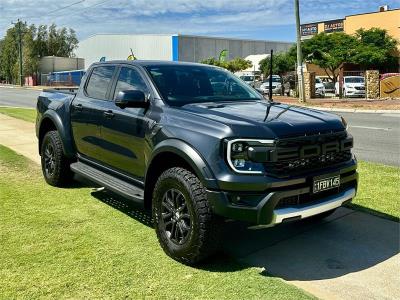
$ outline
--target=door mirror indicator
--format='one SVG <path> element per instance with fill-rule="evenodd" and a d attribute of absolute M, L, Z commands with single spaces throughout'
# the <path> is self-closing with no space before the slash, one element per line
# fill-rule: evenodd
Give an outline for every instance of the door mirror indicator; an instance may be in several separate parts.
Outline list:
<path fill-rule="evenodd" d="M 128 107 L 135 108 L 147 108 L 149 104 L 148 99 L 148 98 L 143 91 L 137 90 L 125 90 L 119 92 L 115 100 L 115 105 L 123 109 Z"/>

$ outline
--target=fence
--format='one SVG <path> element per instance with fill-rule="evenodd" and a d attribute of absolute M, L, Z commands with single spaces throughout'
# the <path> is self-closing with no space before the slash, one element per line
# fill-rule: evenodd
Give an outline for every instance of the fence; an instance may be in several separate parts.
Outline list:
<path fill-rule="evenodd" d="M 60 72 L 56 72 L 47 74 L 41 74 L 41 82 L 40 80 L 41 85 L 52 86 L 79 86 L 82 78 L 84 76 L 85 72 L 86 71 L 79 70 L 75 70 L 77 71 Z"/>

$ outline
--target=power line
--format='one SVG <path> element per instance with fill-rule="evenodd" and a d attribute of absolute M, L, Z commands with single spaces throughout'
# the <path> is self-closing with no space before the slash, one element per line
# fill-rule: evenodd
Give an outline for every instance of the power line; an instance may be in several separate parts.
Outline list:
<path fill-rule="evenodd" d="M 110 0 L 104 0 L 99 2 L 84 8 L 75 12 L 73 16 L 76 16 L 81 14 L 82 13 L 83 13 L 91 8 L 99 6 L 107 2 L 112 1 Z M 58 26 L 63 26 L 67 24 L 68 23 L 63 23 Z"/>
<path fill-rule="evenodd" d="M 32 15 L 24 17 L 24 19 L 37 19 L 45 17 L 59 11 L 63 10 L 67 8 L 69 8 L 75 5 L 85 2 L 87 0 L 81 0 L 77 1 L 68 5 L 61 7 L 58 8 L 48 12 L 44 14 L 39 15 L 41 16 L 36 15 Z M 7 16 L 9 17 L 3 17 L 6 18 L 12 18 L 12 16 Z"/>
<path fill-rule="evenodd" d="M 46 15 L 50 15 L 51 14 L 59 11 L 73 6 L 84 2 L 87 0 L 81 0 L 76 2 L 75 2 L 69 5 L 56 9 L 47 13 Z"/>

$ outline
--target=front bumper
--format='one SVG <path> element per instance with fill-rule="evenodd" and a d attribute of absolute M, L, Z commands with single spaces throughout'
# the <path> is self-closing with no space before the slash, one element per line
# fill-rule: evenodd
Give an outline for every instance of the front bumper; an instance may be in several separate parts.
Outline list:
<path fill-rule="evenodd" d="M 333 190 L 312 195 L 311 190 L 311 186 L 312 176 L 303 177 L 300 185 L 298 181 L 288 180 L 286 185 L 282 181 L 279 186 L 280 187 L 268 189 L 264 191 L 253 191 L 246 190 L 246 192 L 234 191 L 207 191 L 208 200 L 212 207 L 213 212 L 226 218 L 245 221 L 260 225 L 273 226 L 280 223 L 307 218 L 337 208 L 350 201 L 355 197 L 357 189 L 358 177 L 356 170 L 356 165 L 335 171 L 341 175 L 341 187 Z M 298 199 L 296 204 L 290 203 L 281 204 L 292 199 Z"/>
<path fill-rule="evenodd" d="M 346 94 L 347 96 L 351 96 L 364 97 L 366 93 L 365 94 L 365 90 L 358 90 L 356 89 L 352 90 L 354 89 L 348 90 L 350 89 L 346 90 Z"/>

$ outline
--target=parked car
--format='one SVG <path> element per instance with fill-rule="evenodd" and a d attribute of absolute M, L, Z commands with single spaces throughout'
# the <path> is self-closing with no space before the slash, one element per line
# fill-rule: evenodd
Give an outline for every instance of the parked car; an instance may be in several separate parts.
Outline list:
<path fill-rule="evenodd" d="M 67 185 L 76 173 L 104 188 L 138 204 L 151 211 L 158 240 L 166 254 L 185 264 L 194 264 L 206 258 L 217 250 L 224 219 L 240 220 L 266 226 L 271 226 L 307 218 L 323 218 L 355 197 L 357 188 L 357 162 L 352 153 L 353 139 L 346 129 L 346 122 L 339 116 L 325 112 L 267 101 L 257 92 L 231 73 L 219 67 L 191 63 L 147 61 L 111 61 L 92 64 L 83 78 L 77 93 L 60 90 L 44 90 L 38 98 L 36 132 L 44 180 L 53 187 Z"/>
<path fill-rule="evenodd" d="M 342 91 L 343 97 L 347 98 L 348 97 L 365 97 L 365 80 L 363 76 L 344 76 L 343 79 Z M 339 82 L 336 82 L 335 87 L 335 93 L 338 97 L 339 93 Z"/>
<path fill-rule="evenodd" d="M 275 94 L 281 94 L 282 87 L 281 84 L 281 77 L 278 75 L 272 75 L 272 93 Z M 269 79 L 270 77 L 268 76 L 258 89 L 264 94 L 268 94 L 269 92 Z"/>
<path fill-rule="evenodd" d="M 316 77 L 315 80 L 315 95 L 318 97 L 325 97 L 325 87 L 322 81 L 319 77 Z"/>
<path fill-rule="evenodd" d="M 247 84 L 250 86 L 254 87 L 255 80 L 255 76 L 253 75 L 243 75 L 239 77 L 241 79 Z"/>
<path fill-rule="evenodd" d="M 325 89 L 325 93 L 328 94 L 326 93 L 334 94 L 335 92 L 335 84 L 333 82 L 327 81 L 329 82 L 323 82 Z"/>

